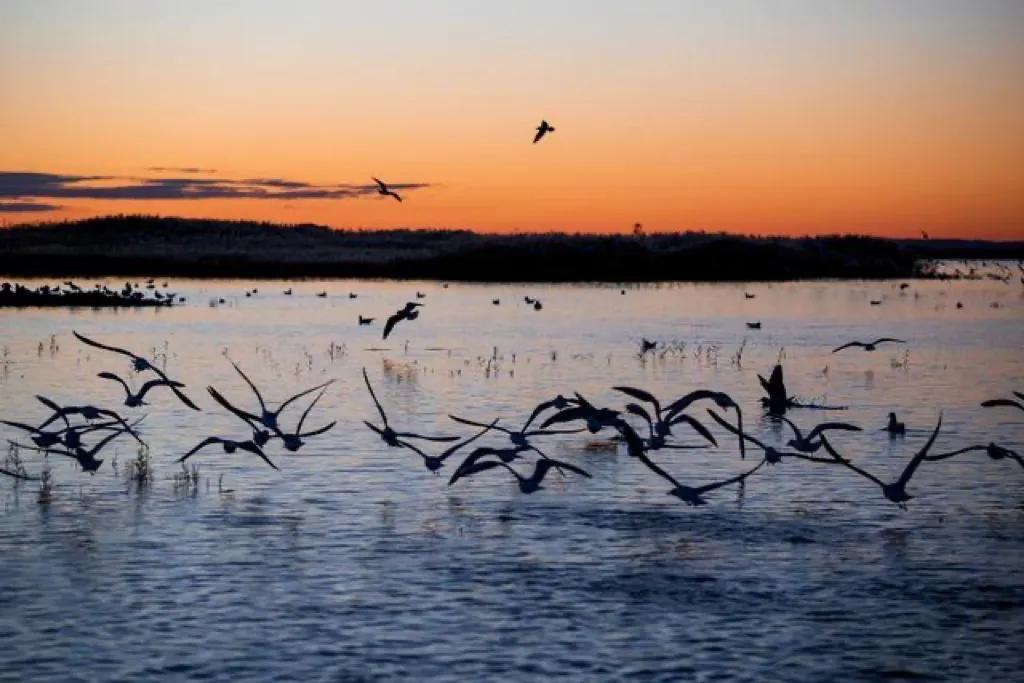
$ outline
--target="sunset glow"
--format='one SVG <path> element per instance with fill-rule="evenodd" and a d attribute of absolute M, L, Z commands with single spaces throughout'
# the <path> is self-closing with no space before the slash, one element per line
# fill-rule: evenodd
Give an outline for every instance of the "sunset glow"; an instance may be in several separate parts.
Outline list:
<path fill-rule="evenodd" d="M 323 187 L 371 185 L 371 175 L 395 184 L 424 184 L 408 191 L 402 204 L 361 189 L 346 197 L 103 198 L 11 189 L 0 180 L 0 220 L 13 223 L 119 212 L 321 223 L 339 227 L 435 227 L 498 231 L 628 232 L 639 221 L 647 231 L 702 230 L 783 234 L 854 232 L 893 236 L 1024 238 L 1024 3 L 995 1 L 723 2 L 517 2 L 498 8 L 479 2 L 44 2 L 14 0 L 0 5 L 0 172 L 104 177 L 100 184 L 136 184 L 150 178 L 235 181 L 271 179 Z M 531 144 L 534 129 L 543 117 L 557 129 L 540 143 Z"/>

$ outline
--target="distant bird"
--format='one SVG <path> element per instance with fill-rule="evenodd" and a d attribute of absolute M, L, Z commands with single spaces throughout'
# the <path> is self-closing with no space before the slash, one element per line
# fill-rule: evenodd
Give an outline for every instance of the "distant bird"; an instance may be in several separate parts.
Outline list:
<path fill-rule="evenodd" d="M 356 299 L 358 296 L 359 295 L 353 292 L 349 292 L 348 297 L 350 299 Z"/>
<path fill-rule="evenodd" d="M 649 351 L 655 350 L 657 346 L 657 341 L 651 341 L 645 338 L 641 338 L 641 354 L 645 354 Z"/>
<path fill-rule="evenodd" d="M 987 400 L 981 403 L 981 406 L 986 407 L 1012 407 L 1024 411 L 1024 402 L 1019 403 L 1011 399 L 994 399 L 990 400 Z M 1014 391 L 1013 394 L 1022 401 L 1024 401 L 1024 393 Z"/>
<path fill-rule="evenodd" d="M 555 131 L 555 128 L 551 126 L 546 120 L 542 120 L 540 124 L 535 131 L 537 131 L 533 141 L 534 145 L 538 142 L 547 134 Z"/>
<path fill-rule="evenodd" d="M 384 182 L 374 177 L 372 179 L 378 186 L 377 193 L 383 196 L 388 196 L 392 197 L 399 202 L 403 201 L 400 195 L 395 192 L 390 190 Z"/>
<path fill-rule="evenodd" d="M 382 338 L 386 339 L 397 324 L 404 320 L 414 320 L 418 317 L 419 313 L 416 309 L 423 305 L 415 302 L 407 302 L 404 307 L 389 317 L 386 322 L 383 332 Z"/>
<path fill-rule="evenodd" d="M 322 298 L 326 298 L 327 296 L 327 292 L 325 291 L 321 291 L 321 292 L 316 294 L 317 297 Z"/>
<path fill-rule="evenodd" d="M 372 324 L 375 318 L 369 317 L 365 317 L 359 314 L 358 319 L 358 325 L 368 325 Z"/>
<path fill-rule="evenodd" d="M 384 425 L 379 427 L 367 421 L 363 423 L 379 435 L 388 446 L 398 448 L 408 447 L 408 443 L 401 439 L 414 439 L 437 442 L 446 442 L 459 441 L 458 437 L 432 437 L 409 432 L 397 432 L 390 426 L 387 416 L 375 394 L 369 381 L 368 376 L 364 367 L 363 372 L 364 381 Z"/>
<path fill-rule="evenodd" d="M 283 436 L 283 432 L 280 427 L 279 420 L 281 413 L 292 403 L 298 399 L 314 392 L 325 388 L 333 383 L 333 379 L 295 394 L 284 401 L 274 410 L 270 410 L 256 386 L 247 376 L 235 362 L 228 359 L 234 368 L 255 395 L 260 408 L 260 414 L 255 414 L 239 409 L 229 403 L 212 387 L 208 387 L 208 391 L 211 395 L 220 405 L 240 418 L 258 431 L 262 428 L 278 436 Z"/>
<path fill-rule="evenodd" d="M 737 414 L 737 429 L 736 433 L 738 437 L 741 459 L 745 459 L 746 452 L 743 434 L 743 424 L 742 411 L 739 405 L 727 393 L 701 389 L 693 391 L 681 397 L 665 408 L 665 416 L 670 422 L 676 419 L 679 414 L 697 401 L 709 400 L 713 402 L 722 410 L 731 409 Z"/>
<path fill-rule="evenodd" d="M 261 449 L 261 448 L 252 441 L 239 441 L 217 437 L 208 437 L 202 441 L 188 452 L 176 461 L 180 463 L 185 461 L 200 450 L 210 445 L 217 444 L 221 445 L 225 453 L 232 454 L 238 450 L 242 450 L 256 455 L 262 459 L 267 464 L 275 470 L 280 470 Z"/>
<path fill-rule="evenodd" d="M 534 303 L 535 299 L 534 299 L 529 296 L 524 296 L 524 302 L 529 305 L 531 305 Z"/>
<path fill-rule="evenodd" d="M 892 435 L 904 435 L 906 431 L 905 423 L 898 421 L 894 412 L 890 412 L 888 415 L 888 424 L 882 429 Z"/>
<path fill-rule="evenodd" d="M 146 404 L 144 400 L 145 395 L 151 390 L 157 387 L 164 386 L 171 388 L 183 388 L 185 385 L 179 382 L 159 378 L 146 382 L 137 392 L 133 393 L 127 382 L 115 374 L 110 372 L 101 372 L 96 376 L 106 379 L 115 381 L 121 385 L 125 392 L 126 396 L 124 405 L 128 407 L 138 407 Z"/>
<path fill-rule="evenodd" d="M 462 471 L 461 477 L 463 477 L 499 467 L 507 469 L 516 479 L 521 493 L 530 494 L 542 489 L 541 483 L 552 468 L 556 467 L 562 470 L 566 470 L 585 477 L 592 478 L 589 473 L 571 464 L 549 459 L 542 459 L 537 461 L 533 472 L 529 477 L 525 477 L 501 460 L 495 461 L 491 460 L 479 462 Z"/>
<path fill-rule="evenodd" d="M 959 449 L 948 453 L 926 456 L 924 460 L 933 461 L 939 461 L 964 453 L 976 451 L 985 451 L 992 460 L 1012 459 L 1024 469 L 1024 457 L 1012 450 L 991 442 L 987 445 L 971 446 Z"/>
<path fill-rule="evenodd" d="M 747 328 L 752 329 L 758 330 L 762 328 L 762 323 L 759 321 L 755 322 L 747 322 L 746 324 Z"/>
<path fill-rule="evenodd" d="M 288 288 L 290 289 L 284 290 L 283 294 L 287 296 L 291 296 L 293 292 L 292 288 Z"/>
<path fill-rule="evenodd" d="M 540 300 L 535 300 L 533 304 L 533 306 L 534 310 L 538 311 L 542 310 L 543 306 Z"/>
<path fill-rule="evenodd" d="M 415 295 L 417 299 L 421 299 L 425 298 L 426 294 L 422 292 L 417 291 Z"/>
<path fill-rule="evenodd" d="M 745 299 L 752 299 L 756 298 L 756 294 L 747 292 L 745 292 L 744 295 Z"/>
<path fill-rule="evenodd" d="M 909 288 L 910 284 L 905 282 L 899 285 L 899 288 L 901 291 L 906 289 Z"/>
<path fill-rule="evenodd" d="M 816 425 L 805 437 L 795 423 L 783 416 L 778 417 L 791 428 L 795 437 L 786 443 L 790 447 L 804 453 L 814 453 L 822 447 L 820 440 L 815 442 L 815 437 L 824 432 L 837 430 L 850 431 L 861 431 L 861 428 L 851 424 L 834 422 L 827 422 Z"/>
<path fill-rule="evenodd" d="M 201 410 L 178 388 L 185 386 L 180 383 L 171 381 L 166 374 L 147 359 L 124 349 L 100 343 L 73 331 L 74 336 L 80 341 L 90 346 L 111 352 L 126 356 L 132 360 L 133 367 L 136 372 L 151 371 L 160 377 L 185 406 L 197 411 Z"/>
<path fill-rule="evenodd" d="M 492 304 L 496 306 L 499 305 L 500 305 L 500 299 L 496 299 L 498 298 L 492 300 Z"/>
<path fill-rule="evenodd" d="M 906 486 L 920 465 L 924 460 L 935 441 L 942 425 L 942 416 L 940 415 L 934 430 L 926 443 L 909 461 L 898 479 L 890 483 L 886 483 L 874 475 L 855 465 L 835 451 L 823 434 L 821 438 L 823 445 L 828 453 L 838 462 L 881 487 L 884 497 L 906 510 L 906 502 L 914 497 L 906 493 Z"/>
<path fill-rule="evenodd" d="M 929 236 L 927 232 L 923 230 L 920 231 L 923 239 L 928 240 L 929 238 Z"/>
<path fill-rule="evenodd" d="M 832 353 L 836 353 L 842 350 L 853 347 L 862 347 L 866 351 L 875 351 L 877 345 L 885 342 L 896 343 L 907 343 L 903 340 L 883 337 L 869 343 L 858 341 L 854 341 L 843 345 L 833 349 Z"/>
<path fill-rule="evenodd" d="M 882 300 L 880 299 L 876 299 L 878 300 L 871 300 L 870 303 L 873 306 L 881 305 L 882 304 Z"/>

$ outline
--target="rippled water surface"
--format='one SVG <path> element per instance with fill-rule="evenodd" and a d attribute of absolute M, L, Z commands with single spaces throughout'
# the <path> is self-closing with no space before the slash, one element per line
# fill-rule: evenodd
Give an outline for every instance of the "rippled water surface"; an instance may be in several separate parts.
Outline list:
<path fill-rule="evenodd" d="M 361 424 L 376 417 L 359 372 L 365 367 L 396 427 L 433 433 L 472 434 L 446 415 L 516 424 L 540 401 L 576 390 L 601 405 L 624 406 L 617 383 L 645 387 L 667 401 L 700 386 L 725 391 L 742 403 L 751 432 L 771 443 L 785 443 L 785 428 L 761 418 L 758 379 L 782 357 L 790 392 L 804 400 L 849 407 L 847 411 L 792 411 L 801 427 L 826 419 L 854 422 L 865 431 L 834 436 L 837 448 L 883 478 L 895 478 L 943 413 L 936 452 L 992 441 L 1020 450 L 1024 445 L 1024 412 L 979 407 L 980 401 L 1024 390 L 1024 286 L 993 281 L 839 282 L 727 285 L 606 286 L 477 285 L 379 281 L 169 281 L 188 304 L 164 310 L 1 310 L 0 411 L 6 419 L 37 423 L 47 415 L 34 393 L 65 403 L 92 402 L 146 417 L 140 428 L 151 449 L 153 481 L 141 487 L 126 476 L 137 451 L 129 439 L 115 440 L 94 477 L 50 455 L 54 489 L 49 504 L 38 503 L 39 482 L 0 481 L 0 679 L 150 679 L 159 674 L 225 680 L 498 679 L 789 680 L 1015 680 L 1024 660 L 1024 469 L 981 453 L 924 465 L 911 481 L 908 511 L 886 502 L 875 485 L 840 467 L 788 461 L 708 496 L 708 505 L 694 509 L 665 494 L 669 486 L 603 437 L 584 434 L 538 439 L 548 454 L 584 467 L 594 478 L 550 476 L 543 491 L 524 497 L 505 471 L 487 471 L 448 488 L 451 463 L 436 477 L 409 451 L 390 449 Z M 273 402 L 326 379 L 337 379 L 308 420 L 313 427 L 335 419 L 338 425 L 294 454 L 269 446 L 279 473 L 249 455 L 200 452 L 198 486 L 181 485 L 175 459 L 207 435 L 246 437 L 244 426 L 212 403 L 207 385 L 251 409 L 252 398 L 225 356 L 238 362 Z M 78 344 L 72 330 L 156 357 L 204 409 L 196 414 L 158 390 L 144 409 L 122 408 L 120 388 L 95 376 L 105 369 L 128 375 L 124 360 Z M 709 483 L 750 468 L 758 451 L 741 461 L 733 439 L 716 427 L 720 448 L 659 453 L 659 462 L 688 484 Z M 422 315 L 381 342 L 381 322 L 418 291 L 425 295 Z M 897 336 L 908 344 L 830 353 L 840 342 Z M 909 425 L 907 437 L 893 440 L 879 430 L 891 410 Z M 638 356 L 640 337 L 661 341 L 672 350 Z M 45 465 L 40 454 L 20 451 L 26 469 L 37 476 Z M 16 429 L 1 427 L 0 438 L 24 440 Z M 541 298 L 543 311 L 525 305 L 524 295 Z M 359 313 L 377 318 L 372 327 L 355 324 Z"/>

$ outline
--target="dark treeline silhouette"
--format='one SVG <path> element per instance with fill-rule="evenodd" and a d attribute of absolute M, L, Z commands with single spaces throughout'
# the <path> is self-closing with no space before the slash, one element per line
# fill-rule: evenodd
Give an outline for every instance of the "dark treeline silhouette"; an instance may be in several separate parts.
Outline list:
<path fill-rule="evenodd" d="M 940 255 L 929 242 L 892 240 L 860 236 L 762 237 L 695 232 L 642 235 L 572 235 L 563 233 L 496 235 L 457 230 L 339 230 L 310 224 L 284 225 L 270 223 L 119 215 L 70 222 L 27 224 L 0 230 L 0 273 L 11 275 L 162 275 L 228 277 L 408 277 L 451 280 L 520 281 L 781 280 L 807 278 L 892 278 L 922 275 L 921 258 L 974 255 L 966 246 L 978 244 L 1009 259 L 1024 254 L 1024 243 L 967 243 L 960 252 L 947 240 Z"/>

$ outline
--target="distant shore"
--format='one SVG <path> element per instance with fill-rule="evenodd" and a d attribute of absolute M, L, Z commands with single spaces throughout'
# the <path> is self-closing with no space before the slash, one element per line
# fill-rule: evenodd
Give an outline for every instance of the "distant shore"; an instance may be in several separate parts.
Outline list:
<path fill-rule="evenodd" d="M 337 230 L 321 226 L 138 216 L 111 216 L 70 222 L 23 225 L 0 229 L 0 276 L 157 276 L 270 278 L 373 277 L 476 281 L 599 281 L 603 282 L 788 280 L 822 278 L 906 278 L 928 276 L 927 261 L 942 258 L 1024 259 L 1024 242 L 993 242 L 969 240 L 895 240 L 860 236 L 762 237 L 693 232 L 642 236 L 546 234 L 498 235 L 450 230 Z"/>

